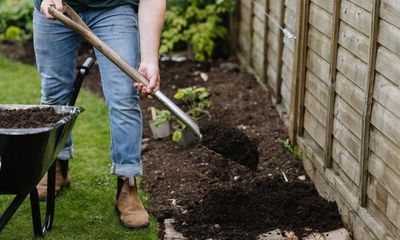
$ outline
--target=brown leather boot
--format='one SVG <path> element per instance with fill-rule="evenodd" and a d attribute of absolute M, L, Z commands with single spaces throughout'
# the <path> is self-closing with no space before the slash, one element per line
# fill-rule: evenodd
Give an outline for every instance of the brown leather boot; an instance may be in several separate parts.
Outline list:
<path fill-rule="evenodd" d="M 149 216 L 137 195 L 137 191 L 136 180 L 134 177 L 129 178 L 125 177 L 118 177 L 117 184 L 116 209 L 120 215 L 120 220 L 123 225 L 128 228 L 133 229 L 143 228 L 149 226 Z"/>
<path fill-rule="evenodd" d="M 56 159 L 56 171 L 55 192 L 56 196 L 60 190 L 65 187 L 69 186 L 71 183 L 71 179 L 69 173 L 68 161 L 60 160 Z M 48 177 L 47 172 L 45 175 L 37 186 L 39 198 L 41 200 L 46 200 L 47 198 L 47 183 Z"/>

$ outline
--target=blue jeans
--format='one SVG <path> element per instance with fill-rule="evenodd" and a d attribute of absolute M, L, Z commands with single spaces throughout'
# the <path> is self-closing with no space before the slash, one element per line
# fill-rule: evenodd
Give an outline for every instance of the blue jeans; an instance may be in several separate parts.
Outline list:
<path fill-rule="evenodd" d="M 109 109 L 111 138 L 110 152 L 111 150 L 112 167 L 111 172 L 119 176 L 129 177 L 142 175 L 142 167 L 140 159 L 142 128 L 142 119 L 140 107 L 140 99 L 131 79 L 99 52 L 95 51 L 100 71 L 103 89 Z M 35 8 L 34 19 L 34 46 L 37 65 L 42 79 L 41 104 L 58 105 L 66 105 L 75 79 L 76 58 L 80 41 L 80 36 L 56 20 L 47 19 Z M 126 5 L 110 9 L 92 10 L 79 13 L 80 17 L 98 37 L 114 50 L 134 68 L 138 69 L 140 53 L 138 24 L 137 15 L 130 6 Z M 67 160 L 73 157 L 72 136 L 57 158 Z"/>

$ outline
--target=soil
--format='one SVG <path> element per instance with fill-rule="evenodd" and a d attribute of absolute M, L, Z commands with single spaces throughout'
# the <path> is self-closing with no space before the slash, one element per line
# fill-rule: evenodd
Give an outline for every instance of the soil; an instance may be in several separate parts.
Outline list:
<path fill-rule="evenodd" d="M 226 158 L 234 161 L 252 170 L 256 170 L 259 159 L 259 153 L 256 145 L 243 132 L 236 128 L 228 128 L 217 122 L 212 122 L 208 124 L 201 128 L 202 137 L 201 144 L 211 150 L 212 150 Z"/>
<path fill-rule="evenodd" d="M 57 113 L 53 108 L 49 107 L 45 108 L 40 108 L 37 107 L 33 108 L 26 109 L 4 110 L 6 109 L 0 110 L 0 128 L 37 128 L 46 127 L 51 125 L 57 122 L 65 117 L 65 115 Z"/>
<path fill-rule="evenodd" d="M 343 227 L 336 204 L 325 200 L 319 197 L 311 180 L 307 177 L 300 160 L 294 158 L 289 151 L 283 148 L 279 140 L 287 139 L 287 130 L 274 108 L 271 98 L 272 91 L 262 89 L 252 75 L 240 70 L 235 64 L 234 58 L 229 60 L 200 63 L 191 61 L 179 62 L 161 62 L 162 90 L 166 95 L 172 97 L 178 88 L 199 85 L 208 87 L 212 94 L 211 98 L 213 105 L 210 110 L 212 121 L 216 121 L 225 126 L 239 129 L 249 136 L 249 140 L 256 145 L 259 153 L 259 161 L 255 172 L 235 162 L 226 160 L 220 155 L 200 145 L 190 148 L 181 148 L 169 138 L 161 140 L 152 139 L 148 123 L 151 117 L 148 108 L 152 106 L 160 107 L 156 102 L 146 99 L 141 102 L 144 121 L 142 161 L 144 166 L 144 175 L 142 185 L 151 200 L 149 210 L 162 223 L 165 218 L 174 218 L 176 222 L 174 227 L 189 239 L 254 239 L 261 234 L 277 228 L 294 231 L 299 237 L 315 231 L 324 232 Z M 92 71 L 83 86 L 101 95 L 101 86 L 97 71 Z M 83 49 L 84 54 L 79 57 L 80 64 L 92 51 Z M 200 73 L 208 74 L 208 81 L 201 80 Z"/>

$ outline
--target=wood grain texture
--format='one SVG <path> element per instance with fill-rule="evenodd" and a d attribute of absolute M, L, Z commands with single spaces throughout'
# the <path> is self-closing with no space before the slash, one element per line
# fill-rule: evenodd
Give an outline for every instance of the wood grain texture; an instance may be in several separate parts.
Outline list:
<path fill-rule="evenodd" d="M 280 104 L 282 101 L 281 87 L 282 83 L 282 76 L 281 78 L 282 70 L 282 66 L 283 62 L 282 57 L 283 53 L 284 43 L 283 41 L 284 35 L 282 31 L 280 31 L 278 36 L 279 36 L 279 43 L 277 51 L 278 64 L 277 69 L 277 82 L 275 88 L 276 96 L 276 104 Z M 284 26 L 285 14 L 285 8 L 284 1 L 280 1 L 280 5 L 279 10 L 280 11 L 279 16 L 279 21 L 278 21 L 280 26 Z"/>
<path fill-rule="evenodd" d="M 297 121 L 297 136 L 302 137 L 304 133 L 304 120 L 305 108 L 304 104 L 305 96 L 305 89 L 306 91 L 305 85 L 307 68 L 308 56 L 308 46 L 307 48 L 308 38 L 309 25 L 310 19 L 309 20 L 310 8 L 310 0 L 305 0 L 302 10 L 302 15 L 301 20 L 302 24 L 300 27 L 300 31 L 302 34 L 301 41 L 299 44 L 299 52 L 298 78 L 299 83 L 298 84 L 298 97 L 297 110 L 298 114 Z"/>
<path fill-rule="evenodd" d="M 399 79 L 400 73 L 400 56 L 397 55 L 382 46 L 381 45 L 378 49 L 377 57 L 376 62 L 376 70 L 381 74 L 391 81 L 397 85 L 400 85 L 400 77 Z"/>
<path fill-rule="evenodd" d="M 397 55 L 398 56 L 400 56 L 400 27 L 397 27 L 391 23 L 388 23 L 388 22 L 384 20 L 380 20 L 379 25 L 378 42 L 393 53 Z"/>
<path fill-rule="evenodd" d="M 351 153 L 353 157 L 359 161 L 360 156 L 361 142 L 355 135 L 336 118 L 334 120 L 334 129 L 333 134 L 334 138 L 338 141 Z"/>
<path fill-rule="evenodd" d="M 333 124 L 335 105 L 335 90 L 337 69 L 338 47 L 339 30 L 340 22 L 340 18 L 341 0 L 334 0 L 334 7 L 332 16 L 331 29 L 331 50 L 330 54 L 329 77 L 328 88 L 329 88 L 327 112 L 326 127 L 326 133 L 325 160 L 324 158 L 326 168 L 330 168 L 332 164 L 332 149 L 333 133 L 334 129 Z"/>
<path fill-rule="evenodd" d="M 293 9 L 294 8 L 289 6 L 288 2 L 296 2 L 296 9 L 295 11 L 297 15 L 296 24 L 296 31 L 295 33 L 297 37 L 293 42 L 293 46 L 294 58 L 292 69 L 292 77 L 290 98 L 289 115 L 289 122 L 288 133 L 290 141 L 293 145 L 297 145 L 297 139 L 298 127 L 297 122 L 299 118 L 299 114 L 298 110 L 300 86 L 300 74 L 302 66 L 301 59 L 303 49 L 301 49 L 305 34 L 302 30 L 305 23 L 304 19 L 305 13 L 305 6 L 304 1 L 287 0 L 285 5 L 289 8 Z M 285 40 L 285 44 L 288 45 L 286 39 Z"/>
<path fill-rule="evenodd" d="M 310 26 L 308 36 L 308 47 L 321 57 L 327 62 L 331 61 L 330 60 L 331 48 L 330 38 L 328 37 L 317 29 L 312 26 Z"/>
<path fill-rule="evenodd" d="M 349 25 L 353 27 L 361 32 L 367 36 L 370 36 L 371 28 L 370 30 L 371 18 L 371 13 L 358 6 L 351 2 L 347 0 L 343 0 L 342 2 L 342 6 L 340 12 L 340 16 L 341 20 L 345 22 Z"/>
<path fill-rule="evenodd" d="M 367 200 L 368 163 L 370 152 L 369 147 L 371 114 L 372 112 L 373 96 L 375 80 L 376 73 L 375 70 L 376 66 L 377 50 L 378 28 L 379 20 L 379 16 L 380 0 L 374 0 L 374 4 L 372 12 L 372 16 L 370 30 L 371 35 L 370 38 L 370 44 L 368 63 L 368 72 L 366 84 L 365 89 L 367 90 L 366 99 L 366 103 L 363 114 L 362 131 L 362 140 L 360 162 L 360 166 L 362 173 L 361 179 L 360 194 L 360 205 L 364 207 L 366 206 Z"/>
<path fill-rule="evenodd" d="M 345 76 L 350 80 L 356 85 L 364 91 L 366 91 L 366 84 L 368 72 L 368 65 L 352 54 L 349 51 L 342 47 L 339 47 L 338 52 L 338 56 L 337 69 Z"/>
<path fill-rule="evenodd" d="M 365 94 L 362 89 L 355 85 L 352 81 L 347 78 L 342 74 L 338 71 L 336 82 L 336 93 L 353 107 L 354 110 L 361 115 L 363 114 L 363 110 L 365 105 Z"/>
<path fill-rule="evenodd" d="M 369 38 L 365 35 L 349 25 L 344 22 L 341 22 L 339 32 L 339 44 L 345 48 L 353 54 L 362 60 L 366 63 L 368 62 L 369 42 Z"/>
<path fill-rule="evenodd" d="M 381 18 L 399 28 L 400 28 L 400 21 L 398 21 L 400 18 L 400 2 L 395 0 L 381 0 L 381 4 L 380 13 Z"/>
<path fill-rule="evenodd" d="M 306 89 L 308 90 L 326 109 L 328 104 L 327 100 L 328 96 L 328 85 L 323 82 L 316 76 L 311 72 L 307 70 L 306 77 Z"/>

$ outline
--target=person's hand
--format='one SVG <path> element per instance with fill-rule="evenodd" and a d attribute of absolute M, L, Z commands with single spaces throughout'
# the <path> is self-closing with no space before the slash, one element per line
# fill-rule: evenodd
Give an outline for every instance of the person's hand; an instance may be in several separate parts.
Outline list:
<path fill-rule="evenodd" d="M 139 67 L 138 72 L 147 79 L 149 80 L 149 85 L 147 86 L 141 83 L 134 83 L 134 85 L 141 96 L 149 96 L 154 90 L 158 90 L 160 86 L 160 75 L 158 63 L 159 62 L 151 63 L 142 62 Z"/>
<path fill-rule="evenodd" d="M 57 10 L 63 13 L 65 12 L 65 9 L 62 3 L 62 0 L 43 0 L 40 7 L 40 11 L 48 18 L 51 19 L 55 18 L 48 12 L 48 8 L 51 6 L 55 7 Z"/>

